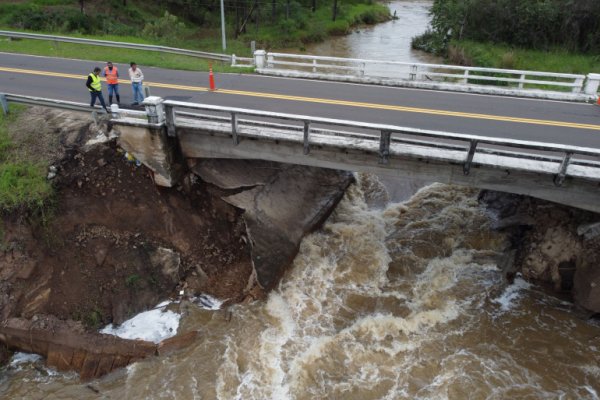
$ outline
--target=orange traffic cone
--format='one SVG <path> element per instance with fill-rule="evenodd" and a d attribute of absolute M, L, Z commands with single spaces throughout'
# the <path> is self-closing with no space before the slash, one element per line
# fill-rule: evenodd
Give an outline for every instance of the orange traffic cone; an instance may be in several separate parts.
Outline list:
<path fill-rule="evenodd" d="M 209 82 L 210 90 L 213 91 L 216 89 L 215 85 L 214 76 L 212 68 L 212 65 L 209 65 Z"/>

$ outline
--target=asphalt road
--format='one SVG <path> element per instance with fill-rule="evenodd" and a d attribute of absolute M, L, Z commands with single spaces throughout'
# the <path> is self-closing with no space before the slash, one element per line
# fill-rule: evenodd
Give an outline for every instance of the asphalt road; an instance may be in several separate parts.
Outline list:
<path fill-rule="evenodd" d="M 215 74 L 217 92 L 208 91 L 208 73 L 171 70 L 141 66 L 152 94 L 170 99 L 200 103 L 377 123 L 469 134 L 566 144 L 600 148 L 600 107 L 596 105 L 494 96 L 340 83 L 236 74 Z M 89 102 L 89 94 L 85 86 L 86 75 L 96 66 L 105 66 L 97 62 L 0 53 L 0 92 L 84 102 Z M 131 86 L 123 79 L 120 89 L 123 103 L 132 102 Z M 118 65 L 121 78 L 126 78 L 128 65 Z M 103 92 L 107 99 L 106 89 L 103 83 Z"/>

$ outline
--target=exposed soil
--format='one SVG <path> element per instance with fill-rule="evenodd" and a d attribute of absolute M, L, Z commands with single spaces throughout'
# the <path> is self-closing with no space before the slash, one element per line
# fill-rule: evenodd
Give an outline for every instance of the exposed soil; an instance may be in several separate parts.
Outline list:
<path fill-rule="evenodd" d="M 261 298 L 276 284 L 295 256 L 303 236 L 320 226 L 334 208 L 353 179 L 352 174 L 340 171 L 253 161 L 211 160 L 187 160 L 189 169 L 176 188 L 159 188 L 154 181 L 155 173 L 130 158 L 119 145 L 109 119 L 93 123 L 89 116 L 34 108 L 27 110 L 10 130 L 16 157 L 49 165 L 49 176 L 55 189 L 54 206 L 35 211 L 22 210 L 2 215 L 2 234 L 0 242 L 0 365 L 7 360 L 8 352 L 3 343 L 12 348 L 43 355 L 49 364 L 61 370 L 77 370 L 83 379 L 94 378 L 147 356 L 175 351 L 195 340 L 197 332 L 183 332 L 158 344 L 115 338 L 98 333 L 98 328 L 110 323 L 118 324 L 168 298 L 192 299 L 202 294 L 214 297 L 227 304 Z M 209 297 L 201 296 L 197 303 L 203 303 Z"/>
<path fill-rule="evenodd" d="M 57 195 L 50 215 L 33 215 L 24 211 L 3 216 L 4 232 L 0 254 L 0 316 L 2 320 L 12 317 L 30 318 L 45 314 L 81 322 L 90 330 L 112 322 L 119 323 L 136 313 L 149 308 L 184 289 L 187 295 L 206 293 L 222 299 L 241 301 L 251 286 L 252 267 L 244 227 L 238 210 L 210 193 L 201 181 L 189 177 L 185 186 L 169 189 L 155 187 L 147 169 L 127 160 L 114 141 L 86 148 L 82 145 L 90 138 L 110 129 L 106 122 L 96 126 L 85 115 L 74 124 L 72 117 L 66 131 L 57 126 L 65 120 L 47 112 L 30 114 L 26 126 L 40 126 L 39 131 L 60 136 L 60 152 L 55 148 L 57 140 L 39 140 L 53 147 L 51 153 L 38 148 L 38 154 L 52 155 L 46 161 L 53 161 L 58 171 L 54 183 Z M 28 129 L 15 129 L 16 135 Z"/>

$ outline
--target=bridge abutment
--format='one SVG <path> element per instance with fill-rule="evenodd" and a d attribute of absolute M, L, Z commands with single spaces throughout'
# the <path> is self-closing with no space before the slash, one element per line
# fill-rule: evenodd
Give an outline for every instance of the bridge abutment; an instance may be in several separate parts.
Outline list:
<path fill-rule="evenodd" d="M 113 125 L 119 132 L 119 145 L 147 167 L 152 170 L 155 184 L 160 186 L 171 187 L 175 185 L 181 177 L 183 161 L 177 139 L 167 136 L 166 123 L 162 98 L 152 96 L 143 100 L 146 111 L 147 120 L 129 117 L 113 119 Z"/>

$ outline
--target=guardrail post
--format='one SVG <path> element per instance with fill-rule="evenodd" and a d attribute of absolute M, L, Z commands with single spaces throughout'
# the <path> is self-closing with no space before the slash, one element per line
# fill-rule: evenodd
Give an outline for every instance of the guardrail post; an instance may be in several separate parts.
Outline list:
<path fill-rule="evenodd" d="M 363 77 L 365 76 L 366 70 L 366 64 L 364 61 L 361 65 L 360 76 Z"/>
<path fill-rule="evenodd" d="M 391 137 L 391 131 L 382 130 L 380 133 L 380 147 L 379 151 L 380 157 L 379 164 L 388 164 L 389 160 L 390 149 Z"/>
<path fill-rule="evenodd" d="M 558 174 L 555 176 L 554 180 L 554 184 L 557 186 L 562 186 L 566 177 L 566 172 L 571 158 L 573 154 L 574 153 L 568 152 L 567 152 L 564 157 L 559 168 Z"/>
<path fill-rule="evenodd" d="M 8 115 L 9 111 L 9 109 L 8 102 L 7 102 L 5 94 L 0 94 L 0 104 L 3 110 L 4 115 Z"/>
<path fill-rule="evenodd" d="M 463 166 L 463 172 L 465 176 L 469 175 L 470 171 L 470 168 L 472 163 L 478 142 L 477 140 L 472 140 L 470 144 L 469 153 L 468 151 L 467 157 Z"/>
<path fill-rule="evenodd" d="M 416 80 L 417 77 L 418 67 L 417 65 L 411 65 L 410 70 L 409 76 L 409 80 Z"/>
<path fill-rule="evenodd" d="M 588 73 L 584 91 L 586 95 L 587 94 L 592 95 L 597 94 L 600 83 L 600 74 L 590 73 L 589 75 Z"/>
<path fill-rule="evenodd" d="M 118 104 L 112 104 L 111 103 L 110 108 L 112 119 L 119 119 L 120 117 L 120 112 Z"/>
<path fill-rule="evenodd" d="M 165 112 L 167 131 L 167 135 L 171 137 L 175 137 L 177 136 L 176 131 L 176 116 L 175 109 L 173 106 L 169 105 L 165 105 Z"/>
<path fill-rule="evenodd" d="M 265 63 L 266 51 L 264 50 L 257 50 L 253 53 L 254 55 L 254 62 L 257 69 L 260 69 L 265 68 Z"/>
<path fill-rule="evenodd" d="M 234 54 L 232 54 L 231 59 L 231 64 L 232 68 L 234 66 L 236 66 L 236 55 Z"/>
<path fill-rule="evenodd" d="M 309 140 L 310 130 L 310 122 L 308 121 L 304 121 L 304 147 L 303 151 L 304 155 L 308 155 L 310 151 L 310 144 Z"/>
<path fill-rule="evenodd" d="M 267 68 L 273 68 L 273 64 L 274 58 L 272 55 L 268 54 L 267 55 Z"/>
<path fill-rule="evenodd" d="M 313 58 L 312 62 L 313 68 L 312 67 L 312 72 L 315 73 L 317 72 L 317 60 Z"/>
<path fill-rule="evenodd" d="M 581 93 L 583 89 L 584 83 L 584 78 L 576 78 L 574 84 L 575 85 L 572 90 L 572 93 Z"/>
<path fill-rule="evenodd" d="M 461 83 L 464 84 L 468 84 L 469 72 L 468 68 L 467 70 L 464 71 L 463 78 L 461 79 Z"/>
<path fill-rule="evenodd" d="M 165 115 L 163 101 L 164 101 L 161 97 L 155 96 L 150 96 L 145 98 L 142 104 L 144 105 L 147 117 L 148 122 L 154 124 L 159 124 L 165 122 Z"/>
<path fill-rule="evenodd" d="M 237 121 L 237 117 L 236 113 L 232 112 L 231 113 L 231 127 L 233 143 L 234 145 L 238 145 L 239 144 L 238 131 Z"/>
<path fill-rule="evenodd" d="M 524 84 L 526 79 L 526 75 L 525 74 L 521 74 L 519 80 L 518 88 L 521 89 L 525 88 L 524 87 Z"/>

